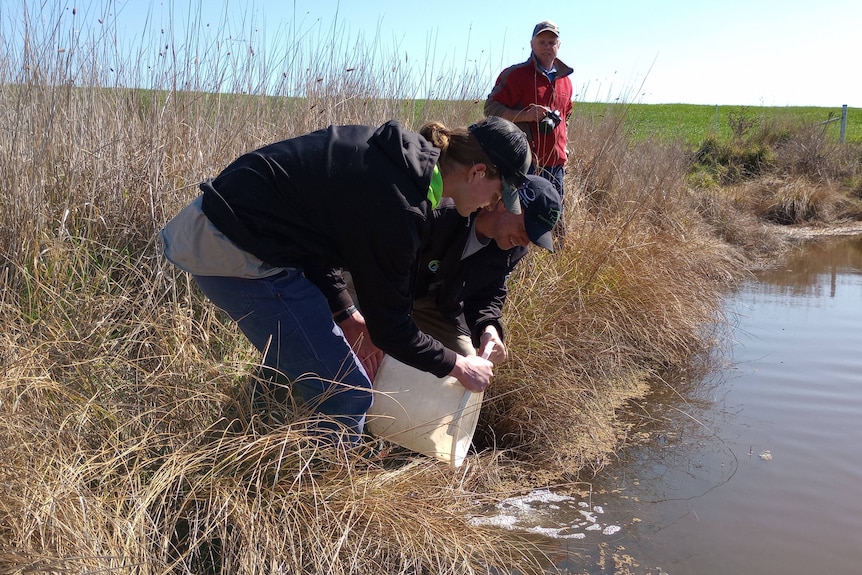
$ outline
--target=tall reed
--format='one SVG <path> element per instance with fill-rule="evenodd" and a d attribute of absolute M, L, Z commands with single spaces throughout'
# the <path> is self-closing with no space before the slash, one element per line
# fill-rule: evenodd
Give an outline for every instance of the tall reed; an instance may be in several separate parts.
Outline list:
<path fill-rule="evenodd" d="M 265 143 L 335 123 L 379 123 L 396 116 L 411 125 L 426 118 L 433 103 L 398 98 L 399 73 L 379 75 L 376 48 L 329 30 L 311 53 L 301 39 L 284 49 L 298 59 L 273 62 L 250 43 L 225 42 L 228 31 L 211 43 L 199 43 L 194 36 L 143 46 L 127 61 L 109 22 L 75 36 L 85 12 L 51 10 L 31 2 L 23 21 L 3 22 L 0 77 L 0 188 L 0 316 L 2 323 L 0 398 L 3 464 L 0 468 L 0 572 L 130 570 L 141 573 L 196 572 L 466 573 L 515 565 L 538 572 L 548 563 L 536 546 L 491 529 L 469 525 L 464 502 L 476 505 L 494 495 L 475 490 L 484 465 L 478 461 L 456 474 L 424 458 L 392 469 L 368 463 L 356 453 L 316 449 L 296 426 L 269 428 L 249 418 L 243 391 L 259 357 L 232 325 L 193 289 L 189 279 L 161 258 L 157 230 L 197 193 L 197 184 L 240 154 Z M 473 105 L 441 103 L 449 121 L 468 121 L 453 114 L 479 116 Z M 331 68 L 349 55 L 373 66 L 359 69 Z M 280 83 L 270 86 L 271 64 L 286 67 Z"/>

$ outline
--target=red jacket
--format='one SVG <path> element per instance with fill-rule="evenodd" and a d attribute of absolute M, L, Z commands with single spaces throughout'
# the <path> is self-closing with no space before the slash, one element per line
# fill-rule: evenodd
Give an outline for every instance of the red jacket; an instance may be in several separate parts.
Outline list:
<path fill-rule="evenodd" d="M 486 101 L 484 108 L 485 116 L 500 115 L 500 106 L 517 110 L 525 108 L 532 104 L 539 104 L 560 112 L 563 122 L 549 134 L 541 134 L 538 130 L 538 122 L 518 122 L 530 141 L 535 164 L 543 167 L 564 165 L 567 158 L 567 120 L 572 110 L 573 87 L 569 76 L 574 70 L 558 59 L 554 62 L 557 74 L 553 84 L 538 66 L 532 54 L 530 58 L 525 62 L 508 67 L 500 73 L 493 88 Z"/>

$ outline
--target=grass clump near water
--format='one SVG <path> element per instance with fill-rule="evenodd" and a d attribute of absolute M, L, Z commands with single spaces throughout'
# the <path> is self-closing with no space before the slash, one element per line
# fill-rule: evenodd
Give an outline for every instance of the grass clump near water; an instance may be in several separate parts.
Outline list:
<path fill-rule="evenodd" d="M 244 389 L 260 358 L 236 328 L 196 290 L 188 277 L 162 259 L 157 231 L 197 193 L 197 184 L 246 150 L 334 123 L 378 124 L 395 116 L 413 129 L 429 118 L 460 126 L 479 119 L 482 107 L 460 82 L 435 99 L 406 98 L 394 78 L 376 69 L 360 70 L 323 54 L 357 53 L 360 60 L 375 61 L 361 46 L 337 50 L 345 40 L 336 34 L 315 53 L 296 43 L 301 62 L 277 87 L 257 90 L 258 60 L 214 52 L 189 69 L 179 56 L 163 68 L 135 69 L 135 62 L 113 63 L 128 76 L 105 76 L 111 45 L 71 45 L 55 36 L 68 12 L 33 21 L 25 52 L 6 35 L 0 50 L 0 152 L 0 432 L 0 572 L 103 571 L 222 573 L 292 572 L 471 573 L 491 569 L 539 572 L 551 565 L 553 549 L 469 520 L 483 505 L 540 485 L 576 483 L 609 463 L 628 438 L 634 401 L 675 385 L 672 376 L 692 379 L 722 333 L 721 296 L 755 260 L 782 251 L 768 226 L 790 212 L 794 221 L 847 217 L 848 209 L 812 210 L 808 206 L 845 206 L 858 197 L 860 150 L 788 133 L 761 172 L 724 184 L 716 171 L 692 184 L 699 165 L 686 145 L 662 139 L 632 138 L 626 114 L 577 115 L 569 130 L 573 149 L 566 180 L 565 231 L 556 254 L 532 252 L 513 276 L 506 319 L 511 360 L 499 368 L 483 409 L 474 452 L 460 469 L 401 451 L 370 461 L 357 452 L 320 448 L 302 433 L 302 415 L 286 425 L 270 426 L 251 416 Z M 144 90 L 120 80 L 151 77 Z M 226 74 L 225 61 L 241 73 Z"/>

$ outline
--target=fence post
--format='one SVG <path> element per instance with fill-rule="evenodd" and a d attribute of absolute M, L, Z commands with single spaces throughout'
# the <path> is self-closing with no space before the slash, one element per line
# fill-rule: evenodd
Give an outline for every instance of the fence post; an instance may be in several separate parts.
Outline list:
<path fill-rule="evenodd" d="M 846 104 L 842 106 L 842 114 L 841 118 L 840 131 L 839 141 L 842 145 L 845 141 L 845 139 L 847 116 L 848 106 Z"/>

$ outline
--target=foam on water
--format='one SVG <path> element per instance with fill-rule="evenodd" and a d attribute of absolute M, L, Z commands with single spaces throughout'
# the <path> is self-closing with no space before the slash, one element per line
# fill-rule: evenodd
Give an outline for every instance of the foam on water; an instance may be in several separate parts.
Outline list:
<path fill-rule="evenodd" d="M 481 515 L 473 516 L 469 521 L 475 525 L 495 526 L 501 528 L 537 534 L 553 539 L 584 539 L 587 532 L 599 532 L 604 535 L 612 535 L 620 531 L 620 526 L 601 523 L 598 516 L 604 514 L 604 507 L 597 505 L 590 507 L 590 503 L 568 496 L 553 492 L 548 489 L 540 489 L 522 496 L 509 498 L 501 501 Z M 561 518 L 570 518 L 563 522 Z"/>

